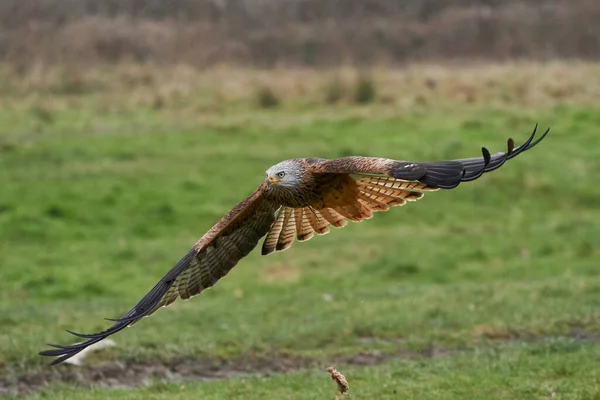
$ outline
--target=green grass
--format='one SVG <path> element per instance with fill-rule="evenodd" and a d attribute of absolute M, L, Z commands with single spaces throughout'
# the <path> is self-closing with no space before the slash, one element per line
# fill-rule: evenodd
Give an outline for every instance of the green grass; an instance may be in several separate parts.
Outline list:
<path fill-rule="evenodd" d="M 215 287 L 189 302 L 179 302 L 113 337 L 118 346 L 89 357 L 92 362 L 171 362 L 178 359 L 231 359 L 239 356 L 262 357 L 270 354 L 312 358 L 325 365 L 335 356 L 375 352 L 417 351 L 433 344 L 448 349 L 477 349 L 439 359 L 403 360 L 368 368 L 344 367 L 356 398 L 541 398 L 553 390 L 567 398 L 580 398 L 597 391 L 597 376 L 588 371 L 599 356 L 597 343 L 490 346 L 496 341 L 567 335 L 575 332 L 600 333 L 600 282 L 597 241 L 600 236 L 600 189 L 594 181 L 600 172 L 600 149 L 597 145 L 600 109 L 563 105 L 529 110 L 474 106 L 406 112 L 388 105 L 312 107 L 284 103 L 278 110 L 237 110 L 206 121 L 142 108 L 122 114 L 97 115 L 81 106 L 54 113 L 51 121 L 35 121 L 22 109 L 0 111 L 0 364 L 6 375 L 18 376 L 43 370 L 48 360 L 37 355 L 47 342 L 69 344 L 76 340 L 63 331 L 95 332 L 109 326 L 104 317 L 118 317 L 138 301 L 205 231 L 260 183 L 266 169 L 282 159 L 301 157 L 336 157 L 357 154 L 419 161 L 477 156 L 482 145 L 494 152 L 505 150 L 506 138 L 513 137 L 518 144 L 527 138 L 536 120 L 553 130 L 542 144 L 475 182 L 463 184 L 454 190 L 427 194 L 423 200 L 294 246 L 286 252 L 265 257 L 253 252 Z M 163 384 L 134 392 L 142 398 L 324 398 L 335 391 L 322 369 L 288 375 L 203 383 Z M 82 390 L 61 386 L 38 395 L 53 398 L 79 398 Z M 94 389 L 88 398 L 106 398 L 104 390 Z M 115 391 L 111 397 L 128 397 L 132 391 Z"/>
<path fill-rule="evenodd" d="M 349 380 L 351 399 L 413 399 L 426 400 L 479 398 L 484 399 L 596 399 L 600 390 L 599 375 L 596 367 L 600 354 L 600 346 L 596 343 L 554 340 L 549 342 L 529 345 L 515 344 L 471 351 L 446 357 L 421 360 L 398 360 L 381 365 L 365 367 L 348 367 L 342 371 Z M 148 387 L 133 391 L 128 390 L 85 389 L 61 386 L 43 391 L 31 399 L 65 399 L 80 398 L 88 400 L 109 398 L 114 399 L 228 399 L 232 398 L 255 399 L 334 399 L 336 388 L 322 368 L 313 370 L 270 377 L 238 378 L 225 381 L 164 383 L 159 381 Z"/>

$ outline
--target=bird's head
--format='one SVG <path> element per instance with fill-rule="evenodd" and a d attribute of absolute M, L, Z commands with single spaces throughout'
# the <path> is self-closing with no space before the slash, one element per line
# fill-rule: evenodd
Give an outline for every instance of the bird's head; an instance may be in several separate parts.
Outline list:
<path fill-rule="evenodd" d="M 295 160 L 287 160 L 270 167 L 266 172 L 266 182 L 270 189 L 285 188 L 290 188 L 297 187 L 301 182 L 304 172 L 304 168 L 300 163 Z"/>

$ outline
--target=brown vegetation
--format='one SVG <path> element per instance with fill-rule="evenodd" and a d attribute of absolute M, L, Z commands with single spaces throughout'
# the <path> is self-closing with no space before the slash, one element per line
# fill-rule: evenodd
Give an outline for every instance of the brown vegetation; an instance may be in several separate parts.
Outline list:
<path fill-rule="evenodd" d="M 531 63 L 527 62 L 448 64 L 441 66 L 433 64 L 415 64 L 402 68 L 373 68 L 368 73 L 349 67 L 329 70 L 299 69 L 274 69 L 269 71 L 223 67 L 201 71 L 182 65 L 165 68 L 147 65 L 122 63 L 111 67 L 64 67 L 35 64 L 24 72 L 10 65 L 0 64 L 0 80 L 3 86 L 0 107 L 24 108 L 41 123 L 52 123 L 55 114 L 71 107 L 85 108 L 100 116 L 145 108 L 167 113 L 185 113 L 190 121 L 212 115 L 219 117 L 232 106 L 237 112 L 250 109 L 278 107 L 284 111 L 295 105 L 311 106 L 363 104 L 367 113 L 376 111 L 368 104 L 378 104 L 377 112 L 391 112 L 395 115 L 402 111 L 423 110 L 443 107 L 474 106 L 533 108 L 553 106 L 559 104 L 596 105 L 600 94 L 600 64 L 596 63 L 558 61 L 547 63 Z"/>
<path fill-rule="evenodd" d="M 314 66 L 392 64 L 424 60 L 468 58 L 503 60 L 510 58 L 542 59 L 555 58 L 573 58 L 596 59 L 600 54 L 600 2 L 593 0 L 268 0 L 257 2 L 246 0 L 20 0 L 0 3 L 0 60 L 17 63 L 23 68 L 35 63 L 95 63 L 111 63 L 124 60 L 160 64 L 186 64 L 198 67 L 225 63 L 252 66 Z"/>

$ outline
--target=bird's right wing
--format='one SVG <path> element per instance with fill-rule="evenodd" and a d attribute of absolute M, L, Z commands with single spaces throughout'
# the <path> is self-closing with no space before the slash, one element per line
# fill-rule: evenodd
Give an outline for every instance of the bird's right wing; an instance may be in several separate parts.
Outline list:
<path fill-rule="evenodd" d="M 170 305 L 179 297 L 186 300 L 213 286 L 218 280 L 224 276 L 244 257 L 256 246 L 258 242 L 268 231 L 275 219 L 275 214 L 279 206 L 264 199 L 264 184 L 254 193 L 235 207 L 203 236 L 187 254 L 130 310 L 122 318 L 115 320 L 113 325 L 107 330 L 92 334 L 80 334 L 68 331 L 74 335 L 86 339 L 84 342 L 69 346 L 49 345 L 56 349 L 41 351 L 39 355 L 57 357 L 52 363 L 53 365 L 64 361 L 90 346 L 150 315 L 159 308 Z"/>

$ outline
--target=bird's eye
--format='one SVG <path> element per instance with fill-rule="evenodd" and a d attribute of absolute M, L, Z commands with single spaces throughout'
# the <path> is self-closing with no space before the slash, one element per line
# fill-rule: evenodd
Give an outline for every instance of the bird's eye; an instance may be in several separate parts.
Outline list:
<path fill-rule="evenodd" d="M 285 176 L 285 172 L 283 171 L 279 172 L 275 175 L 280 179 L 281 179 Z"/>

